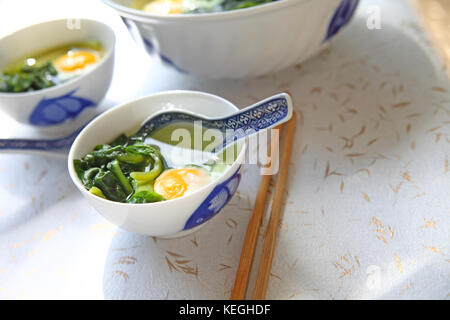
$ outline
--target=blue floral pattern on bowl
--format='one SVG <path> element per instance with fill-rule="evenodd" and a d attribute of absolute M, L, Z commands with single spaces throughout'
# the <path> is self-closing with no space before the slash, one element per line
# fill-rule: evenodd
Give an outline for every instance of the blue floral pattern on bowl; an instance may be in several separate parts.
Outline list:
<path fill-rule="evenodd" d="M 162 62 L 171 67 L 172 67 L 181 73 L 187 74 L 187 72 L 179 67 L 170 59 L 161 53 L 155 50 L 155 46 L 148 40 L 144 38 L 143 37 L 143 42 L 145 46 L 146 51 L 151 55 L 153 55 L 156 53 L 160 58 Z"/>
<path fill-rule="evenodd" d="M 74 96 L 75 90 L 63 96 L 47 99 L 42 99 L 34 109 L 29 118 L 30 124 L 38 126 L 47 126 L 60 124 L 70 119 L 74 119 L 85 109 L 89 107 L 94 107 L 96 104 L 92 101 L 85 98 Z"/>
<path fill-rule="evenodd" d="M 215 216 L 229 201 L 237 190 L 240 181 L 241 175 L 240 173 L 241 165 L 236 172 L 228 179 L 222 183 L 216 186 L 213 190 L 203 202 L 195 211 L 190 217 L 186 223 L 183 230 L 191 229 L 209 220 Z"/>
<path fill-rule="evenodd" d="M 141 32 L 140 36 L 144 45 L 145 49 L 149 55 L 153 56 L 156 53 L 160 58 L 162 62 L 171 67 L 172 67 L 181 73 L 187 74 L 187 72 L 179 67 L 170 59 L 161 53 L 156 50 L 155 51 L 155 46 L 151 41 L 144 37 L 144 36 Z M 122 20 L 135 41 L 138 42 L 134 33 L 135 32 L 133 29 L 138 29 L 134 27 L 134 22 L 129 19 L 122 17 L 121 18 Z"/>
<path fill-rule="evenodd" d="M 359 2 L 359 0 L 343 0 L 339 6 L 336 10 L 330 23 L 328 28 L 327 33 L 325 41 L 329 40 L 334 36 L 350 21 L 355 12 Z"/>

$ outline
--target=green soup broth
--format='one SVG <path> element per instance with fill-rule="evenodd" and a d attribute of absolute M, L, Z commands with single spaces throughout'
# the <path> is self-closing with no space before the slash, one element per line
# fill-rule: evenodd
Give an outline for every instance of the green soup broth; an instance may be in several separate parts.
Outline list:
<path fill-rule="evenodd" d="M 242 145 L 238 143 L 228 147 L 217 154 L 212 153 L 213 149 L 221 144 L 224 138 L 219 130 L 207 128 L 203 126 L 189 122 L 180 122 L 171 124 L 161 128 L 154 132 L 146 139 L 146 143 L 156 145 L 160 148 L 167 162 L 174 167 L 179 167 L 189 165 L 201 166 L 207 169 L 216 175 L 223 173 L 231 164 L 235 162 L 240 151 L 241 151 Z"/>
<path fill-rule="evenodd" d="M 64 82 L 78 76 L 93 67 L 103 58 L 105 51 L 101 43 L 96 40 L 92 40 L 51 48 L 43 51 L 31 53 L 14 61 L 5 67 L 0 74 L 0 92 L 22 92 L 33 91 L 48 88 Z M 91 53 L 95 58 L 95 62 L 87 64 L 81 68 L 76 68 L 75 70 L 65 71 L 58 68 L 55 63 L 59 58 L 72 53 L 81 51 Z"/>

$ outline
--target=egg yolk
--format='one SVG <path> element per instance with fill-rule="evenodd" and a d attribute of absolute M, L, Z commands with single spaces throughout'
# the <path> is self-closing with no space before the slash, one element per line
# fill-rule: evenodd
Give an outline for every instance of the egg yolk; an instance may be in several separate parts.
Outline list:
<path fill-rule="evenodd" d="M 77 69 L 83 69 L 86 65 L 94 63 L 97 61 L 97 57 L 92 53 L 84 51 L 76 51 L 74 52 L 70 52 L 58 58 L 55 62 L 56 67 L 64 71 L 73 71 Z"/>
<path fill-rule="evenodd" d="M 178 14 L 183 12 L 183 0 L 153 0 L 144 7 L 144 11 L 157 14 Z"/>
<path fill-rule="evenodd" d="M 171 169 L 163 172 L 155 181 L 154 186 L 154 190 L 168 200 L 180 197 L 186 193 L 197 189 L 209 183 L 210 180 L 209 173 L 204 170 L 192 168 L 182 168 L 180 169 Z"/>

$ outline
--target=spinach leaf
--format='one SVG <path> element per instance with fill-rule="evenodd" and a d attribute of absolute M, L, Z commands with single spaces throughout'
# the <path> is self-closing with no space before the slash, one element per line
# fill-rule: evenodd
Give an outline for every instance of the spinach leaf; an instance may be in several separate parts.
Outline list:
<path fill-rule="evenodd" d="M 130 183 L 123 173 L 120 167 L 119 163 L 120 162 L 116 159 L 108 163 L 107 167 L 115 176 L 118 180 L 122 188 L 128 195 L 132 193 L 133 189 Z"/>
<path fill-rule="evenodd" d="M 250 0 L 252 1 L 244 0 L 225 0 L 223 4 L 223 9 L 226 10 L 233 10 L 247 8 L 267 3 L 272 2 L 277 0 Z"/>
<path fill-rule="evenodd" d="M 93 187 L 89 189 L 89 193 L 90 192 L 95 195 L 102 198 L 106 199 L 105 195 L 103 194 L 102 190 L 94 186 Z"/>
<path fill-rule="evenodd" d="M 154 191 L 142 190 L 141 191 L 137 191 L 131 196 L 127 202 L 130 203 L 146 203 L 159 202 L 164 200 L 162 196 Z"/>
<path fill-rule="evenodd" d="M 136 139 L 129 138 L 125 135 L 121 135 L 108 144 L 101 144 L 96 146 L 93 151 L 86 155 L 81 159 L 77 159 L 73 161 L 74 168 L 79 178 L 87 190 L 96 195 L 113 201 L 133 203 L 148 203 L 152 202 L 163 201 L 163 197 L 153 190 L 153 183 L 166 166 L 165 161 L 157 147 L 145 144 Z"/>
<path fill-rule="evenodd" d="M 233 10 L 247 8 L 267 3 L 273 2 L 279 0 L 224 0 L 220 1 L 216 0 L 195 0 L 191 2 L 194 4 L 193 9 L 187 11 L 184 13 L 202 13 L 224 11 Z"/>
<path fill-rule="evenodd" d="M 41 66 L 24 66 L 15 72 L 7 72 L 0 75 L 0 92 L 12 92 L 14 93 L 32 91 L 43 89 L 56 85 L 55 77 L 58 73 L 50 61 Z"/>
<path fill-rule="evenodd" d="M 121 184 L 115 176 L 111 171 L 105 171 L 101 170 L 94 176 L 94 186 L 100 189 L 105 196 L 107 198 L 114 201 L 121 202 L 125 202 L 128 196 L 122 188 Z"/>

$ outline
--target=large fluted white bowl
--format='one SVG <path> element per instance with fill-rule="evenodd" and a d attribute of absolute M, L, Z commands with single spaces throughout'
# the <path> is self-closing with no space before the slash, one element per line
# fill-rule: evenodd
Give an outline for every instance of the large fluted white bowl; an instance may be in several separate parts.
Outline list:
<path fill-rule="evenodd" d="M 144 45 L 149 53 L 159 55 L 163 61 L 186 73 L 212 78 L 238 78 L 256 76 L 279 70 L 303 61 L 323 49 L 338 31 L 350 21 L 360 0 L 281 0 L 249 8 L 215 13 L 164 15 L 157 15 L 130 8 L 131 0 L 102 0 L 107 4 L 116 9 L 135 38 Z"/>

